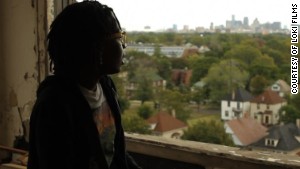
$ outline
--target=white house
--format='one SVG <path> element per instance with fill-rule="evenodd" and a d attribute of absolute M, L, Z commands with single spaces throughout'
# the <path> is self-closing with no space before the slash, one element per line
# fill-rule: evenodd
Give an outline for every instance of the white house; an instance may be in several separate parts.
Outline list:
<path fill-rule="evenodd" d="M 221 119 L 227 121 L 225 120 L 230 120 L 245 116 L 245 113 L 248 113 L 250 109 L 250 101 L 252 98 L 251 94 L 245 90 L 239 88 L 230 94 L 221 101 Z"/>
<path fill-rule="evenodd" d="M 264 125 L 271 125 L 278 124 L 279 118 L 279 111 L 281 107 L 287 104 L 286 100 L 281 97 L 280 97 L 278 93 L 269 89 L 265 91 L 265 92 L 258 96 L 254 98 L 250 101 L 250 116 L 255 119 L 260 123 Z"/>

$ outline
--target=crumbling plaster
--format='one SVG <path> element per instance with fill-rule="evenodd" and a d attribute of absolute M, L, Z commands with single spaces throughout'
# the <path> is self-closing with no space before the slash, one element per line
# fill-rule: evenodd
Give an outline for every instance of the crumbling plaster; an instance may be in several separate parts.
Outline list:
<path fill-rule="evenodd" d="M 22 121 L 29 120 L 31 110 L 35 100 L 35 94 L 39 81 L 44 77 L 47 72 L 47 66 L 45 48 L 45 35 L 47 30 L 46 21 L 47 5 L 45 5 L 45 1 L 29 0 L 1 0 L 0 3 L 0 144 L 3 145 L 12 147 L 15 136 L 21 135 L 23 134 L 22 125 Z"/>

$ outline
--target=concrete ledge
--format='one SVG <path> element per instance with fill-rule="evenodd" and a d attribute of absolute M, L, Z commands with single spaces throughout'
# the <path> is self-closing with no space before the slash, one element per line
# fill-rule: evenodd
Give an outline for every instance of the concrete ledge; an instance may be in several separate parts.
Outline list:
<path fill-rule="evenodd" d="M 27 169 L 27 167 L 25 166 L 15 164 L 11 163 L 6 163 L 8 164 L 2 164 L 0 167 L 0 169 Z"/>
<path fill-rule="evenodd" d="M 240 169 L 300 169 L 300 157 L 296 156 L 276 153 L 271 152 L 255 151 L 219 145 L 197 142 L 172 139 L 154 136 L 131 134 L 126 134 L 126 138 L 127 150 L 134 153 L 178 161 L 207 167 L 208 168 Z"/>

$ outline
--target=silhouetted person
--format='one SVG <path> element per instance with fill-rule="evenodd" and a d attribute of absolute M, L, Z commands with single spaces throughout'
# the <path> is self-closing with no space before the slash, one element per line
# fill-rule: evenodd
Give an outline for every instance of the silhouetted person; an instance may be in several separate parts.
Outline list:
<path fill-rule="evenodd" d="M 135 169 L 139 168 L 126 151 L 125 146 L 124 133 L 121 123 L 120 108 L 116 96 L 116 90 L 113 82 L 108 75 L 118 73 L 122 64 L 123 50 L 125 47 L 125 35 L 112 9 L 95 1 L 84 1 L 80 3 L 75 3 L 66 7 L 55 19 L 51 26 L 48 36 L 48 50 L 54 71 L 54 75 L 48 76 L 40 85 L 37 92 L 37 99 L 31 115 L 30 128 L 29 152 L 28 169 Z"/>

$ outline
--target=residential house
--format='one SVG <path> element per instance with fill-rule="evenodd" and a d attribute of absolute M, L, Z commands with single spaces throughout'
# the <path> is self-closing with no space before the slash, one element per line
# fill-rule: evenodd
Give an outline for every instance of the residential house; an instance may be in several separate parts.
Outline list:
<path fill-rule="evenodd" d="M 298 126 L 292 123 L 291 123 L 284 125 L 280 125 L 271 127 L 268 131 L 268 135 L 267 135 L 261 139 L 251 145 L 251 147 L 258 149 L 267 150 L 277 151 L 282 152 L 287 152 L 300 148 L 300 131 Z"/>
<path fill-rule="evenodd" d="M 221 119 L 224 120 L 230 120 L 241 117 L 245 116 L 245 113 L 249 113 L 250 109 L 250 100 L 252 99 L 252 95 L 244 89 L 238 88 L 230 94 L 227 95 L 221 102 Z"/>
<path fill-rule="evenodd" d="M 168 113 L 164 112 L 159 112 L 146 120 L 150 126 L 150 130 L 151 129 L 153 134 L 169 138 L 174 138 L 179 139 L 183 134 L 183 130 L 187 128 L 187 125 L 183 122 L 179 120 L 173 114 L 173 116 Z"/>
<path fill-rule="evenodd" d="M 153 90 L 160 89 L 164 90 L 166 86 L 166 80 L 165 80 L 160 76 L 156 74 L 154 74 L 148 77 L 148 78 L 152 84 Z M 138 89 L 139 81 L 135 78 L 131 79 L 127 82 L 125 89 L 126 91 L 126 95 L 128 98 L 132 98 L 130 97 L 134 96 L 135 91 Z"/>
<path fill-rule="evenodd" d="M 243 118 L 239 118 L 227 121 L 224 125 L 226 133 L 230 135 L 231 135 L 233 141 L 235 145 L 240 146 L 247 146 L 255 142 L 256 142 L 268 134 L 267 132 L 267 128 L 262 125 L 255 120 L 251 118 L 247 117 L 241 117 Z"/>
<path fill-rule="evenodd" d="M 267 126 L 278 124 L 279 120 L 279 111 L 281 107 L 287 104 L 286 100 L 281 97 L 280 97 L 278 93 L 269 89 L 267 89 L 260 95 L 254 98 L 250 101 L 250 116 L 255 119 L 260 123 Z"/>
<path fill-rule="evenodd" d="M 209 49 L 206 45 L 202 45 L 199 49 L 198 51 L 201 53 L 205 53 L 210 51 L 210 47 Z"/>
<path fill-rule="evenodd" d="M 190 46 L 192 47 L 187 47 L 185 48 L 183 53 L 182 56 L 183 58 L 187 58 L 193 55 L 195 55 L 199 54 L 199 48 L 196 46 Z"/>
<path fill-rule="evenodd" d="M 286 84 L 288 83 L 283 80 L 280 79 L 278 80 L 268 88 L 272 89 L 271 90 L 276 92 L 280 95 L 278 96 L 284 97 L 285 95 L 289 95 L 290 93 L 291 88 L 290 85 Z"/>
<path fill-rule="evenodd" d="M 187 69 L 173 69 L 172 71 L 171 78 L 172 82 L 176 85 L 183 85 L 188 86 L 190 85 L 190 81 L 192 76 L 192 70 L 190 70 L 186 68 Z"/>

